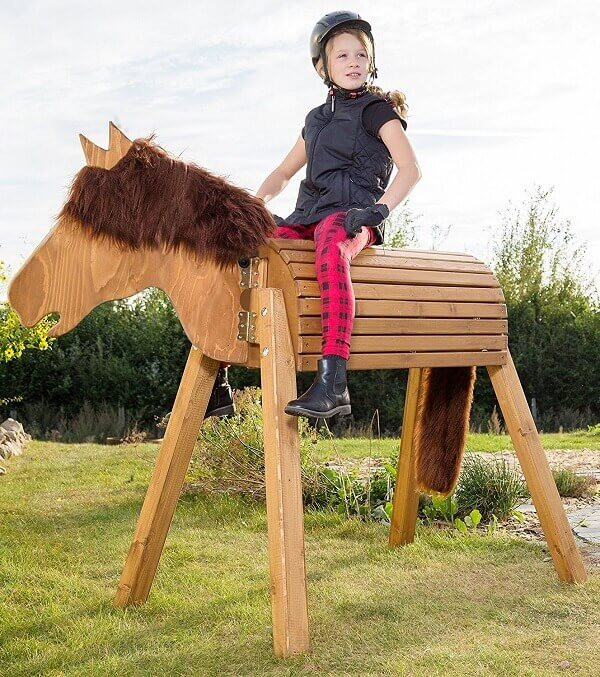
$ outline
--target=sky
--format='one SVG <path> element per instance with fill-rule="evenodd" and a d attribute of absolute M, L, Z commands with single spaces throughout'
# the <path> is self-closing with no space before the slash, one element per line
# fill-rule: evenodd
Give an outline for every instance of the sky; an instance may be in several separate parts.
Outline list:
<path fill-rule="evenodd" d="M 177 158 L 200 165 L 253 193 L 286 156 L 298 137 L 308 111 L 325 100 L 327 90 L 311 65 L 308 44 L 310 32 L 321 16 L 336 9 L 354 10 L 371 23 L 376 43 L 377 84 L 385 90 L 398 89 L 406 95 L 409 108 L 407 133 L 423 175 L 402 206 L 418 217 L 418 247 L 470 253 L 489 261 L 494 231 L 508 206 L 522 203 L 536 185 L 550 190 L 560 219 L 569 221 L 577 243 L 587 245 L 586 270 L 600 283 L 600 191 L 598 187 L 600 83 L 600 4 L 591 0 L 465 1 L 382 1 L 342 6 L 318 1 L 284 2 L 257 0 L 228 3 L 197 1 L 98 2 L 91 5 L 67 1 L 36 2 L 3 0 L 0 6 L 0 141 L 0 255 L 11 277 L 50 230 L 74 176 L 85 163 L 78 133 L 107 148 L 109 119 L 132 139 L 156 132 L 156 141 Z M 304 167 L 268 206 L 283 218 L 293 211 Z M 435 231 L 448 233 L 442 241 L 435 240 Z"/>

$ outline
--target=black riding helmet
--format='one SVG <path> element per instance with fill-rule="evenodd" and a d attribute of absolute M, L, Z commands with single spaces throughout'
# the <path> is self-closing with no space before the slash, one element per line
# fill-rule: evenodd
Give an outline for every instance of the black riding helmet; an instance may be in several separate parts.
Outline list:
<path fill-rule="evenodd" d="M 338 86 L 330 79 L 328 71 L 325 49 L 325 44 L 332 35 L 333 32 L 337 33 L 340 27 L 351 28 L 357 28 L 365 32 L 371 41 L 373 52 L 373 70 L 371 74 L 371 83 L 377 76 L 377 70 L 375 66 L 375 52 L 374 39 L 371 32 L 371 27 L 369 23 L 360 17 L 358 13 L 347 11 L 336 11 L 327 14 L 320 19 L 313 29 L 310 38 L 310 50 L 313 66 L 316 71 L 316 65 L 320 56 L 322 57 L 324 72 L 324 84 L 328 87 L 334 86 L 343 91 L 350 91 Z"/>

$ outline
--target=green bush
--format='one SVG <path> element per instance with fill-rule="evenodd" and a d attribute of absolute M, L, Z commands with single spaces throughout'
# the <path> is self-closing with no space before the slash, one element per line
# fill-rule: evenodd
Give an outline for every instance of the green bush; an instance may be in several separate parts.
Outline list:
<path fill-rule="evenodd" d="M 242 390 L 233 390 L 236 414 L 229 418 L 210 417 L 203 422 L 198 435 L 198 443 L 187 474 L 188 488 L 210 493 L 232 493 L 263 501 L 265 494 L 264 466 L 263 423 L 260 387 L 248 387 Z M 317 470 L 310 460 L 310 447 L 320 439 L 319 431 L 308 425 L 306 418 L 300 418 L 299 423 L 302 481 L 309 492 L 314 490 L 313 486 L 316 481 Z"/>
<path fill-rule="evenodd" d="M 479 454 L 468 454 L 463 460 L 460 477 L 454 493 L 457 505 L 457 516 L 462 517 L 468 514 L 474 509 L 478 509 L 483 519 L 488 520 L 494 515 L 501 521 L 506 519 L 514 513 L 515 508 L 522 498 L 528 495 L 526 484 L 519 470 L 511 467 L 505 459 L 494 457 L 488 460 Z"/>
<path fill-rule="evenodd" d="M 188 489 L 211 493 L 236 493 L 258 500 L 264 500 L 265 493 L 262 409 L 260 388 L 253 387 L 234 391 L 237 413 L 231 418 L 208 418 L 200 429 L 198 445 L 188 471 Z M 355 469 L 337 469 L 314 461 L 311 450 L 318 440 L 326 438 L 305 417 L 299 417 L 301 474 L 304 505 L 309 508 L 334 510 L 348 517 L 390 522 L 396 473 L 396 458 L 390 458 L 373 472 L 362 475 Z M 504 459 L 487 461 L 479 455 L 466 455 L 455 493 L 446 498 L 419 496 L 419 515 L 430 521 L 437 519 L 451 523 L 461 530 L 475 528 L 482 519 L 493 523 L 520 514 L 514 509 L 520 499 L 527 495 L 526 486 L 518 470 L 510 468 Z"/>
<path fill-rule="evenodd" d="M 121 406 L 115 406 L 106 402 L 101 402 L 94 406 L 85 399 L 80 410 L 70 417 L 65 416 L 64 407 L 57 408 L 48 404 L 43 399 L 37 402 L 27 404 L 23 407 L 21 421 L 28 432 L 36 439 L 46 439 L 70 443 L 87 442 L 105 443 L 107 437 L 120 438 L 129 436 L 138 430 L 138 423 L 143 418 L 144 412 L 143 408 L 137 411 L 129 411 Z"/>
<path fill-rule="evenodd" d="M 316 466 L 316 472 L 310 476 L 313 480 L 311 485 L 303 488 L 305 506 L 318 509 L 328 509 L 337 511 L 349 518 L 355 516 L 368 521 L 372 520 L 388 522 L 391 516 L 392 500 L 395 478 L 395 469 L 389 461 L 385 466 L 364 477 L 359 476 L 355 469 L 347 471 L 324 466 Z"/>
<path fill-rule="evenodd" d="M 593 494 L 596 486 L 596 479 L 592 476 L 585 476 L 579 475 L 568 469 L 555 469 L 552 472 L 559 494 L 564 497 L 573 497 L 578 498 Z"/>

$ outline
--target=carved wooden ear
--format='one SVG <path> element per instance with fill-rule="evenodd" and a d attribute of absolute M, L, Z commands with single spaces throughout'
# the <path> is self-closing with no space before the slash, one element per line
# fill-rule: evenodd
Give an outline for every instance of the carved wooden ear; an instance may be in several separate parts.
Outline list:
<path fill-rule="evenodd" d="M 111 164 L 111 167 L 126 154 L 133 142 L 125 136 L 111 120 L 109 123 L 109 149 L 108 153 Z"/>
<path fill-rule="evenodd" d="M 93 143 L 82 134 L 80 132 L 79 137 L 84 153 L 87 165 L 105 168 L 106 158 L 106 151 Z"/>
<path fill-rule="evenodd" d="M 79 134 L 87 165 L 92 166 L 110 169 L 124 156 L 132 145 L 132 141 L 125 136 L 111 120 L 109 123 L 109 146 L 108 150 L 103 149 L 92 142 L 83 135 Z"/>

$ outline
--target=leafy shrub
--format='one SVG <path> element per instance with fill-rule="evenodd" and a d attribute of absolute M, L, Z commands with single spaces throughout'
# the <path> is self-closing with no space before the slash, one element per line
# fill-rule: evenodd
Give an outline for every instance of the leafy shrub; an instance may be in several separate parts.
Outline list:
<path fill-rule="evenodd" d="M 188 489 L 214 493 L 238 493 L 257 500 L 265 500 L 263 429 L 260 388 L 250 387 L 243 390 L 233 390 L 237 414 L 229 418 L 208 418 L 200 429 L 198 445 L 188 471 Z M 523 518 L 516 507 L 529 493 L 522 474 L 504 459 L 495 457 L 487 458 L 479 454 L 466 454 L 455 491 L 447 497 L 419 495 L 419 515 L 431 523 L 436 520 L 451 524 L 462 532 L 476 528 L 480 522 L 487 522 L 489 531 L 493 531 L 498 523 L 510 517 Z M 301 475 L 304 505 L 309 508 L 334 510 L 348 517 L 357 517 L 364 520 L 390 521 L 396 474 L 396 458 L 389 458 L 373 472 L 360 474 L 356 468 L 338 469 L 314 461 L 311 453 L 314 443 L 327 438 L 304 418 L 299 417 Z M 562 473 L 556 476 L 561 484 L 560 493 L 568 491 L 572 496 L 586 484 L 586 479 Z"/>
<path fill-rule="evenodd" d="M 507 461 L 502 458 L 495 458 L 488 460 L 478 454 L 465 455 L 455 494 L 458 516 L 462 517 L 470 513 L 476 507 L 484 520 L 491 519 L 493 514 L 500 520 L 504 520 L 514 513 L 515 508 L 521 499 L 528 495 L 525 481 L 519 471 L 510 467 Z"/>
<path fill-rule="evenodd" d="M 390 462 L 386 462 L 383 468 L 378 468 L 373 473 L 360 477 L 355 469 L 348 470 L 336 469 L 324 466 L 316 467 L 315 480 L 311 486 L 304 488 L 304 503 L 309 507 L 320 509 L 331 509 L 350 517 L 356 516 L 368 521 L 372 520 L 388 522 L 391 517 L 393 491 L 395 482 L 395 469 Z"/>
<path fill-rule="evenodd" d="M 559 494 L 564 497 L 573 497 L 577 498 L 589 495 L 593 493 L 597 482 L 593 476 L 589 476 L 579 475 L 568 469 L 555 469 L 552 472 Z"/>
<path fill-rule="evenodd" d="M 203 422 L 199 432 L 198 443 L 187 474 L 189 488 L 211 493 L 232 493 L 244 495 L 252 499 L 265 500 L 263 426 L 260 387 L 248 387 L 242 390 L 233 390 L 236 414 L 228 418 L 210 417 Z M 305 418 L 299 418 L 301 468 L 303 485 L 307 486 L 309 492 L 314 490 L 314 485 L 317 480 L 317 470 L 310 460 L 309 448 L 319 440 L 321 434 L 313 427 L 309 426 Z"/>
<path fill-rule="evenodd" d="M 94 407 L 90 402 L 84 400 L 83 407 L 73 416 L 67 419 L 63 407 L 57 408 L 52 406 L 43 400 L 38 402 L 26 404 L 23 408 L 22 422 L 32 436 L 37 439 L 50 439 L 54 441 L 73 442 L 95 442 L 104 443 L 107 437 L 126 437 L 137 431 L 138 422 L 144 412 L 140 410 L 133 412 L 125 410 L 123 406 L 116 406 L 103 402 Z"/>

